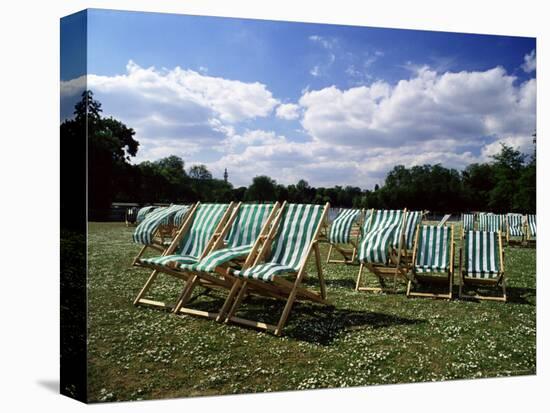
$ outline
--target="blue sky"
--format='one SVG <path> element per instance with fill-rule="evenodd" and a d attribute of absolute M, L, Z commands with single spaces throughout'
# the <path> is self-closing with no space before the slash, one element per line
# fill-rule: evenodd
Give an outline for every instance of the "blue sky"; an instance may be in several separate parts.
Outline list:
<path fill-rule="evenodd" d="M 247 185 L 253 176 L 266 173 L 286 185 L 303 177 L 316 186 L 353 185 L 368 188 L 382 181 L 386 172 L 396 163 L 408 165 L 434 163 L 460 168 L 471 162 L 484 161 L 497 150 L 501 141 L 530 152 L 530 135 L 535 128 L 536 70 L 535 38 L 528 38 L 239 19 L 101 10 L 88 10 L 87 83 L 101 102 L 106 115 L 113 115 L 135 129 L 141 145 L 136 162 L 156 159 L 173 153 L 182 157 L 188 166 L 204 162 L 217 177 L 227 168 L 234 185 Z M 79 68 L 63 62 L 63 56 L 70 56 L 76 41 L 62 41 L 62 118 L 68 115 L 76 93 Z M 74 39 L 82 30 L 77 23 L 62 26 L 62 37 Z"/>

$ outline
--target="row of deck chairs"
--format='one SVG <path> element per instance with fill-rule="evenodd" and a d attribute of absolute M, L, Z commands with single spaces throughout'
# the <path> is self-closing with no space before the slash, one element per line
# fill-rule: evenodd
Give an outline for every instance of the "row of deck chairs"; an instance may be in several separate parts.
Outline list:
<path fill-rule="evenodd" d="M 480 214 L 462 214 L 462 220 L 463 236 L 467 231 L 474 230 L 476 226 L 476 215 L 477 215 L 477 229 L 482 231 L 501 232 L 505 237 L 507 244 L 530 242 L 536 242 L 536 215 L 532 214 L 525 215 L 516 213 L 501 214 L 485 213 L 478 213 Z"/>
<path fill-rule="evenodd" d="M 321 230 L 326 224 L 329 205 L 290 204 L 285 202 L 272 204 L 205 204 L 197 203 L 189 207 L 182 224 L 168 246 L 157 256 L 143 257 L 144 246 L 134 261 L 135 266 L 153 270 L 134 302 L 135 305 L 147 305 L 167 309 L 176 314 L 187 314 L 212 318 L 220 322 L 243 324 L 270 331 L 280 336 L 295 301 L 301 298 L 327 305 L 325 285 L 321 268 L 319 244 Z M 282 299 L 286 302 L 278 323 L 274 325 L 239 317 L 238 312 L 244 298 L 249 295 Z M 146 297 L 154 282 L 161 274 L 175 277 L 183 282 L 181 293 L 172 305 Z M 191 307 L 190 300 L 196 286 L 216 289 L 225 292 L 226 297 L 222 307 L 213 312 L 199 310 Z M 314 254 L 319 284 L 319 291 L 314 291 L 303 286 L 308 256 Z M 134 236 L 134 241 L 139 242 L 162 238 L 158 228 L 145 237 Z"/>
<path fill-rule="evenodd" d="M 358 256 L 359 270 L 356 283 L 356 291 L 388 291 L 395 292 L 397 280 L 401 278 L 407 285 L 407 296 L 422 296 L 451 299 L 453 294 L 455 245 L 454 240 L 454 226 L 446 224 L 448 217 L 437 225 L 423 225 L 421 221 L 425 214 L 420 211 L 395 210 L 367 211 L 352 210 L 342 211 L 335 219 L 329 232 L 328 241 L 331 245 L 326 263 L 354 263 L 354 257 Z M 503 252 L 500 231 L 469 231 L 464 234 L 464 247 L 460 249 L 459 259 L 460 265 L 459 298 L 470 298 L 506 301 Z M 464 285 L 502 287 L 503 296 L 495 296 L 463 294 Z M 447 286 L 445 293 L 415 291 L 420 284 L 428 285 L 440 282 Z M 367 287 L 363 275 L 366 268 L 379 279 L 380 287 Z M 335 260 L 331 258 L 332 250 L 338 251 L 345 259 Z M 353 232 L 349 217 L 354 217 L 357 229 Z M 386 282 L 388 278 L 394 283 L 389 289 Z M 350 244 L 352 248 L 345 249 L 344 243 Z M 355 239 L 351 238 L 355 232 Z"/>

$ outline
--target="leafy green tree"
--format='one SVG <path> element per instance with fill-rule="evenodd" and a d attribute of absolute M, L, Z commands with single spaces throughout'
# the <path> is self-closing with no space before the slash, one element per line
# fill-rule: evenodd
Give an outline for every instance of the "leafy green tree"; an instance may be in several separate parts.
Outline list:
<path fill-rule="evenodd" d="M 94 99 L 92 91 L 83 92 L 81 100 L 75 105 L 74 118 L 64 121 L 61 125 L 61 136 L 64 141 L 81 139 L 81 132 L 86 131 L 88 138 L 88 178 L 89 214 L 91 219 L 103 218 L 107 216 L 111 203 L 118 190 L 119 179 L 126 174 L 129 159 L 137 154 L 139 143 L 134 139 L 135 131 L 112 117 L 106 118 L 101 117 L 101 103 Z"/>
<path fill-rule="evenodd" d="M 254 201 L 254 200 L 262 202 L 273 201 L 277 200 L 276 181 L 266 175 L 254 177 L 252 183 L 247 190 L 245 194 L 245 200 L 250 201 Z"/>
<path fill-rule="evenodd" d="M 189 170 L 189 176 L 193 179 L 197 179 L 201 180 L 212 179 L 212 175 L 205 165 L 201 164 L 200 165 L 196 165 L 192 166 Z"/>

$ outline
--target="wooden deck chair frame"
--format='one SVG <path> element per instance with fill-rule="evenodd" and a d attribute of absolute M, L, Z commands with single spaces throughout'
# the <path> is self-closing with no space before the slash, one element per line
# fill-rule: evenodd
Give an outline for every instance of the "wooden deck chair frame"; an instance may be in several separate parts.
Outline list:
<path fill-rule="evenodd" d="M 164 252 L 168 249 L 170 245 L 167 245 L 164 242 L 169 236 L 171 240 L 170 244 L 171 244 L 176 235 L 180 228 L 175 229 L 169 228 L 166 226 L 160 225 L 156 228 L 152 237 L 153 242 L 150 244 L 143 245 L 134 259 L 132 263 L 133 266 L 142 266 L 139 264 L 139 260 L 148 249 L 152 249 L 157 251 L 164 255 Z M 185 222 L 185 220 L 194 209 L 194 205 L 192 204 L 185 215 L 183 222 Z"/>
<path fill-rule="evenodd" d="M 327 232 L 326 239 L 329 244 L 329 248 L 326 261 L 327 264 L 338 263 L 342 263 L 348 265 L 356 262 L 358 244 L 361 237 L 361 230 L 364 223 L 365 213 L 365 209 L 361 209 L 358 218 L 352 225 L 350 232 L 350 242 L 351 248 L 342 247 L 329 241 L 328 226 L 327 227 Z M 333 250 L 339 253 L 342 257 L 342 259 L 335 259 L 331 258 Z M 356 232 L 354 237 L 353 235 L 354 225 Z"/>
<path fill-rule="evenodd" d="M 143 305 L 161 308 L 170 311 L 175 307 L 163 302 L 144 298 L 145 295 L 150 289 L 160 273 L 166 274 L 174 277 L 186 282 L 188 279 L 188 274 L 166 266 L 161 266 L 143 265 L 138 261 L 133 264 L 143 268 L 154 268 L 146 282 L 138 294 L 133 303 L 135 306 L 139 305 Z M 197 202 L 187 215 L 180 229 L 170 245 L 160 256 L 171 255 L 178 247 L 180 242 L 188 232 L 192 225 L 196 213 L 201 204 L 200 202 Z M 211 237 L 208 241 L 202 253 L 199 258 L 199 260 L 205 257 L 210 251 L 218 239 L 225 236 L 223 230 L 227 221 L 230 217 L 235 207 L 235 203 L 231 202 L 218 223 Z"/>
<path fill-rule="evenodd" d="M 497 235 L 499 252 L 498 253 L 500 261 L 500 271 L 496 277 L 484 279 L 482 278 L 477 278 L 467 277 L 464 270 L 463 253 L 464 244 L 459 250 L 459 299 L 468 299 L 492 301 L 507 302 L 506 283 L 504 261 L 504 251 L 502 245 L 502 235 L 500 230 Z M 501 287 L 503 296 L 491 296 L 476 294 L 463 294 L 463 287 L 468 285 L 475 286 L 486 286 Z"/>
<path fill-rule="evenodd" d="M 222 266 L 218 266 L 212 273 L 201 271 L 193 271 L 187 270 L 183 271 L 187 281 L 179 297 L 173 310 L 173 314 L 187 314 L 214 319 L 218 318 L 219 312 L 211 312 L 198 310 L 186 307 L 185 306 L 189 301 L 195 288 L 200 285 L 207 288 L 218 288 L 230 291 L 235 281 L 234 277 L 228 277 L 228 267 L 231 262 L 227 262 Z M 265 221 L 259 234 L 254 243 L 251 251 L 258 251 L 266 241 L 268 233 L 278 212 L 282 207 L 277 201 Z M 223 236 L 218 238 L 210 250 L 209 254 L 220 249 L 224 248 L 224 243 L 225 235 L 229 233 L 230 229 L 238 215 L 242 203 L 239 203 L 234 209 L 232 214 L 222 231 Z M 240 267 L 244 269 L 248 268 L 255 259 L 255 255 L 250 252 Z"/>
<path fill-rule="evenodd" d="M 409 297 L 421 297 L 442 298 L 450 300 L 452 299 L 453 286 L 454 282 L 454 254 L 455 250 L 454 233 L 454 226 L 450 225 L 451 230 L 450 235 L 451 240 L 449 250 L 449 268 L 445 273 L 447 278 L 446 280 L 441 276 L 442 272 L 424 273 L 418 273 L 414 270 L 418 252 L 418 239 L 421 225 L 419 224 L 417 227 L 413 252 L 412 266 L 408 282 L 406 295 Z M 423 283 L 443 283 L 447 282 L 449 288 L 446 294 L 427 292 L 417 292 L 412 290 L 413 286 L 418 282 Z"/>
<path fill-rule="evenodd" d="M 402 260 L 406 255 L 405 235 L 407 215 L 407 210 L 405 207 L 403 214 L 397 250 L 392 247 L 389 256 L 389 264 L 377 264 L 365 262 L 361 262 L 356 282 L 356 291 L 377 292 L 386 292 L 395 293 L 397 290 L 397 279 L 401 278 L 408 282 L 408 275 L 409 269 L 407 265 L 403 265 Z M 367 281 L 363 277 L 365 266 L 378 280 L 381 287 L 373 287 L 361 286 L 361 281 Z M 385 280 L 392 279 L 392 287 L 387 287 Z M 371 214 L 368 228 L 370 228 L 374 214 Z M 367 230 L 364 236 L 369 231 Z"/>
<path fill-rule="evenodd" d="M 296 300 L 307 300 L 326 305 L 330 305 L 326 298 L 326 287 L 322 269 L 319 247 L 321 230 L 327 219 L 330 205 L 326 202 L 319 222 L 296 273 L 286 273 L 285 275 L 295 275 L 294 283 L 276 275 L 271 283 L 250 279 L 245 279 L 231 275 L 234 279 L 234 284 L 224 304 L 220 310 L 216 321 L 230 322 L 263 330 L 280 336 L 288 318 L 293 305 Z M 265 296 L 286 301 L 283 311 L 276 325 L 250 320 L 235 316 L 236 312 L 247 294 Z M 268 234 L 266 241 L 261 247 L 253 250 L 244 265 L 256 265 L 264 261 L 277 234 L 280 222 L 286 208 L 281 207 Z M 301 285 L 306 275 L 306 264 L 312 253 L 314 254 L 320 289 L 319 293 L 307 289 Z"/>

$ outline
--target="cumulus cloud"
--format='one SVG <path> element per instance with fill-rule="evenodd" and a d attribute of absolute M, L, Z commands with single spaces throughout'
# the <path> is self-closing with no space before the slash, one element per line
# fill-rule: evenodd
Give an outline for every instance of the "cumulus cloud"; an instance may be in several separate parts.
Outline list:
<path fill-rule="evenodd" d="M 322 142 L 335 143 L 357 147 L 395 147 L 405 144 L 428 141 L 450 141 L 456 144 L 485 137 L 529 136 L 535 127 L 536 80 L 532 79 L 519 85 L 515 85 L 516 78 L 507 74 L 501 66 L 482 72 L 447 72 L 442 75 L 425 67 L 418 70 L 415 76 L 392 85 L 379 81 L 370 85 L 341 90 L 334 86 L 304 93 L 298 102 L 305 109 L 301 125 L 314 138 Z"/>
<path fill-rule="evenodd" d="M 290 103 L 288 104 L 282 104 L 277 107 L 276 112 L 276 116 L 279 118 L 288 120 L 292 120 L 297 119 L 300 115 L 299 109 L 300 109 L 299 105 Z"/>
<path fill-rule="evenodd" d="M 527 73 L 528 73 L 532 72 L 536 70 L 536 54 L 534 48 L 532 51 L 524 56 L 524 62 L 521 66 L 522 69 Z"/>
<path fill-rule="evenodd" d="M 171 69 L 144 68 L 130 60 L 125 74 L 110 76 L 90 74 L 84 79 L 87 88 L 93 91 L 96 97 L 102 104 L 106 115 L 111 115 L 133 127 L 141 144 L 136 161 L 147 159 L 155 159 L 170 153 L 186 157 L 205 147 L 219 145 L 230 133 L 234 124 L 259 118 L 270 116 L 279 102 L 265 86 L 258 82 L 249 83 L 210 76 L 178 67 Z M 61 83 L 62 107 L 72 108 L 84 88 L 82 79 L 75 79 Z"/>
<path fill-rule="evenodd" d="M 205 163 L 216 177 L 221 177 L 226 167 L 231 181 L 236 186 L 249 184 L 254 176 L 266 173 L 285 185 L 304 179 L 316 186 L 351 185 L 368 188 L 382 182 L 387 172 L 398 163 L 408 166 L 440 163 L 446 166 L 460 169 L 473 162 L 483 162 L 499 151 L 501 141 L 528 153 L 532 148 L 532 134 L 535 128 L 536 78 L 520 83 L 500 67 L 484 71 L 441 72 L 425 67 L 415 67 L 410 77 L 393 84 L 383 81 L 347 88 L 332 86 L 317 90 L 304 88 L 297 103 L 280 103 L 263 84 L 223 79 L 180 68 L 168 69 L 143 68 L 130 61 L 126 74 L 115 76 L 88 75 L 87 86 L 102 103 L 106 115 L 112 115 L 135 129 L 140 145 L 137 161 L 158 159 L 172 154 L 182 156 L 187 164 Z M 85 78 L 61 83 L 62 96 L 76 100 L 86 85 Z M 288 119 L 299 119 L 305 134 L 284 136 L 277 125 Z M 253 120 L 269 117 L 259 123 Z"/>

